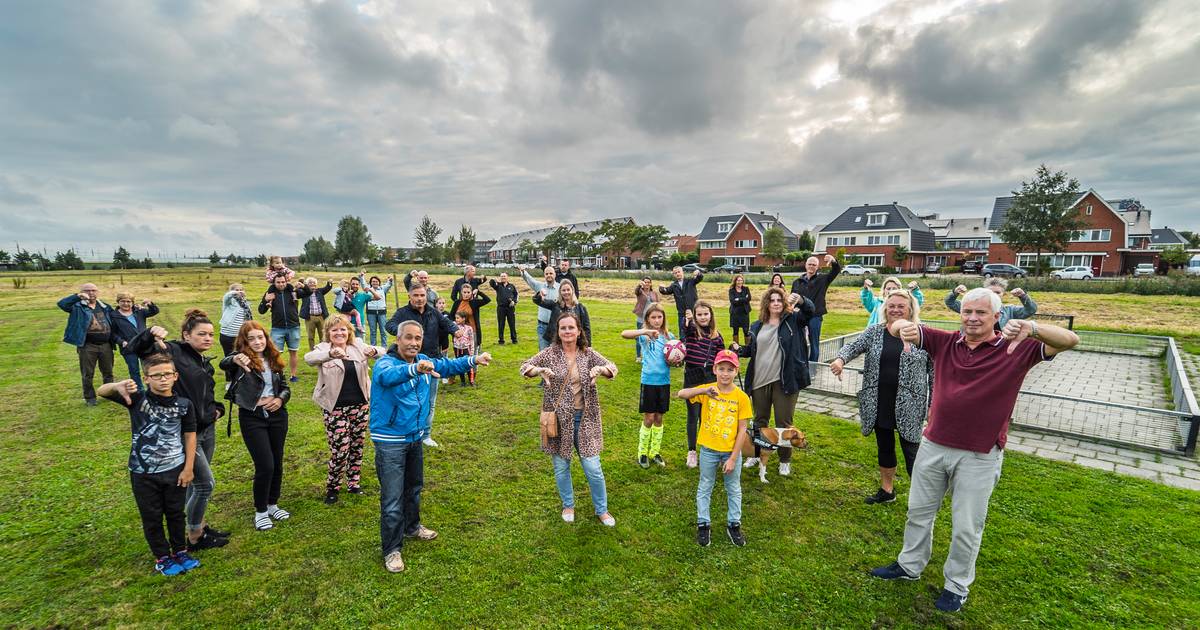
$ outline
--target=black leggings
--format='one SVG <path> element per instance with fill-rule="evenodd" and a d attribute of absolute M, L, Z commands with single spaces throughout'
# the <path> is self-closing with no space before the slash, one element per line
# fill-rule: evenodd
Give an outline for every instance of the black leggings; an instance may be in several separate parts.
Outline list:
<path fill-rule="evenodd" d="M 268 505 L 277 504 L 280 494 L 283 475 L 283 459 L 284 443 L 288 429 L 288 414 L 285 406 L 263 418 L 261 406 L 252 411 L 239 407 L 239 419 L 243 440 L 249 452 L 255 467 L 253 486 L 253 495 L 256 512 L 266 512 Z"/>
<path fill-rule="evenodd" d="M 701 418 L 702 407 L 700 403 L 687 402 L 687 428 L 688 450 L 693 451 L 697 450 L 697 439 Z M 687 365 L 684 371 L 684 387 L 688 388 L 715 382 L 715 376 L 711 368 Z"/>
<path fill-rule="evenodd" d="M 138 473 L 130 472 L 131 485 L 141 520 L 144 535 L 154 556 L 160 558 L 174 552 L 187 551 L 187 540 L 185 534 L 185 516 L 184 507 L 186 488 L 179 486 L 177 482 L 182 469 L 182 465 L 171 470 L 158 473 Z M 163 533 L 163 526 L 164 516 L 167 524 L 167 537 Z"/>
<path fill-rule="evenodd" d="M 895 445 L 896 439 L 899 438 L 904 457 L 907 474 L 911 478 L 913 467 L 919 446 L 919 442 L 910 442 L 897 435 L 894 429 L 883 429 L 876 427 L 874 431 L 878 448 L 878 466 L 884 468 L 896 468 L 898 463 Z"/>
<path fill-rule="evenodd" d="M 739 339 L 745 340 L 748 344 L 749 338 L 749 332 L 748 323 L 739 322 L 735 323 L 731 323 L 733 339 Z M 741 331 L 741 335 L 739 338 L 739 331 Z"/>
<path fill-rule="evenodd" d="M 229 336 L 222 334 L 219 337 L 219 342 L 226 358 L 233 353 L 236 336 Z"/>

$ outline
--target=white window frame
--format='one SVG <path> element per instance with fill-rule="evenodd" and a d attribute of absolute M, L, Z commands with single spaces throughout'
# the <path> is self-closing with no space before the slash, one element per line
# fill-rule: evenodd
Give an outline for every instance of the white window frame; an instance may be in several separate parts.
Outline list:
<path fill-rule="evenodd" d="M 758 247 L 758 243 L 756 239 L 749 239 L 747 240 L 737 240 L 734 244 L 734 248 L 741 249 L 756 248 Z"/>
<path fill-rule="evenodd" d="M 888 213 L 868 213 L 866 225 L 869 227 L 886 225 L 887 221 Z"/>
<path fill-rule="evenodd" d="M 1070 242 L 1107 242 L 1111 240 L 1111 234 L 1112 230 L 1107 228 L 1098 228 L 1094 229 L 1087 229 L 1076 232 Z"/>
<path fill-rule="evenodd" d="M 717 229 L 718 233 L 724 234 L 730 232 L 733 228 L 736 222 L 717 222 Z"/>
<path fill-rule="evenodd" d="M 709 241 L 700 241 L 699 249 L 709 250 L 720 249 L 724 249 L 725 245 L 724 241 Z"/>
<path fill-rule="evenodd" d="M 874 235 L 867 237 L 867 245 L 879 245 L 881 242 L 881 236 Z"/>
<path fill-rule="evenodd" d="M 892 245 L 899 245 L 901 241 L 900 235 L 888 235 L 887 238 L 887 244 Z"/>
<path fill-rule="evenodd" d="M 770 229 L 774 226 L 774 222 L 772 221 L 762 221 L 761 223 L 763 231 Z"/>
<path fill-rule="evenodd" d="M 879 267 L 883 266 L 884 254 L 859 254 L 858 256 L 859 264 L 865 267 Z"/>

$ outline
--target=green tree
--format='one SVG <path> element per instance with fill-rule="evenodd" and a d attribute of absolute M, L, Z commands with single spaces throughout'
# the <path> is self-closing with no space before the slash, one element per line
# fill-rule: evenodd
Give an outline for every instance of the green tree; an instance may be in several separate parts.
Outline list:
<path fill-rule="evenodd" d="M 465 262 L 473 262 L 475 252 L 476 240 L 476 235 L 472 228 L 465 225 L 460 225 L 460 231 L 455 241 L 455 246 L 459 259 Z"/>
<path fill-rule="evenodd" d="M 773 226 L 765 231 L 763 235 L 763 240 L 762 253 L 765 258 L 776 261 L 781 261 L 787 253 L 787 246 L 786 235 L 780 227 Z"/>
<path fill-rule="evenodd" d="M 1012 191 L 1015 197 L 1004 224 L 998 232 L 1000 239 L 1014 252 L 1036 251 L 1036 260 L 1040 261 L 1042 252 L 1059 252 L 1064 251 L 1076 232 L 1086 226 L 1075 207 L 1070 205 L 1078 196 L 1079 182 L 1062 171 L 1051 173 L 1048 167 L 1043 164 L 1036 169 L 1034 180 L 1022 183 L 1021 191 Z M 1041 275 L 1043 269 L 1038 265 L 1036 274 Z"/>
<path fill-rule="evenodd" d="M 614 261 L 619 261 L 622 255 L 631 249 L 637 227 L 634 223 L 627 221 L 604 220 L 600 226 L 591 232 L 591 242 L 600 243 L 600 251 L 609 254 Z"/>
<path fill-rule="evenodd" d="M 303 250 L 304 261 L 308 264 L 326 266 L 334 263 L 337 258 L 337 252 L 334 244 L 330 242 L 322 236 L 317 236 L 309 239 L 305 242 Z"/>
<path fill-rule="evenodd" d="M 208 256 L 211 265 L 215 265 L 221 263 L 221 257 L 215 250 Z"/>
<path fill-rule="evenodd" d="M 21 270 L 31 270 L 35 268 L 35 261 L 32 254 L 26 250 L 18 248 L 18 249 L 13 259 L 14 264 Z"/>
<path fill-rule="evenodd" d="M 560 226 L 545 236 L 540 242 L 540 250 L 542 254 L 548 257 L 561 255 L 567 252 L 571 242 L 571 229 L 566 226 Z"/>
<path fill-rule="evenodd" d="M 1200 233 L 1186 230 L 1180 230 L 1179 234 L 1185 238 L 1188 243 L 1188 247 L 1193 249 L 1200 248 Z"/>
<path fill-rule="evenodd" d="M 378 260 L 383 264 L 387 265 L 391 265 L 397 260 L 398 250 L 391 247 L 381 247 L 379 250 Z"/>
<path fill-rule="evenodd" d="M 0 263 L 7 263 L 11 262 L 10 254 L 6 251 L 0 249 Z"/>
<path fill-rule="evenodd" d="M 131 255 L 123 246 L 120 246 L 115 252 L 113 258 L 113 267 L 123 269 L 131 268 L 130 263 L 134 261 Z"/>
<path fill-rule="evenodd" d="M 519 242 L 517 249 L 519 257 L 523 260 L 530 260 L 536 257 L 536 253 L 539 249 L 539 245 L 527 238 Z"/>
<path fill-rule="evenodd" d="M 140 263 L 140 267 L 144 269 L 151 269 L 155 268 L 155 264 L 151 258 L 148 257 L 143 259 Z"/>
<path fill-rule="evenodd" d="M 896 267 L 898 270 L 902 270 L 910 252 L 907 247 L 901 245 L 895 248 L 892 254 L 892 260 L 896 263 Z"/>
<path fill-rule="evenodd" d="M 591 254 L 592 250 L 593 241 L 591 233 L 587 232 L 571 232 L 567 238 L 567 245 L 566 252 L 568 257 L 576 258 Z"/>
<path fill-rule="evenodd" d="M 425 215 L 414 231 L 414 242 L 417 249 L 416 255 L 418 259 L 429 263 L 438 264 L 444 260 L 440 238 L 442 230 L 429 216 Z"/>
<path fill-rule="evenodd" d="M 647 260 L 655 258 L 668 238 L 670 234 L 664 225 L 648 224 L 635 227 L 629 245 L 630 253 L 640 253 L 643 260 Z"/>
<path fill-rule="evenodd" d="M 56 252 L 54 256 L 54 261 L 51 265 L 51 269 L 58 270 L 80 270 L 84 268 L 83 262 L 73 249 L 70 249 L 65 252 Z"/>
<path fill-rule="evenodd" d="M 1162 260 L 1172 267 L 1178 267 L 1185 264 L 1190 260 L 1190 256 L 1183 246 L 1167 247 L 1161 252 L 1160 256 Z"/>
<path fill-rule="evenodd" d="M 259 253 L 254 257 L 253 262 L 255 266 L 265 267 L 267 261 L 267 257 L 264 253 Z"/>
<path fill-rule="evenodd" d="M 798 238 L 798 249 L 802 251 L 810 251 L 815 248 L 815 236 L 808 230 L 804 230 Z"/>
<path fill-rule="evenodd" d="M 458 261 L 457 256 L 456 239 L 452 236 L 450 236 L 442 247 L 443 254 L 442 255 L 443 260 L 450 261 Z"/>
<path fill-rule="evenodd" d="M 349 264 L 355 266 L 370 258 L 371 250 L 371 237 L 368 229 L 364 222 L 359 217 L 347 215 L 339 219 L 335 241 L 336 258 Z"/>

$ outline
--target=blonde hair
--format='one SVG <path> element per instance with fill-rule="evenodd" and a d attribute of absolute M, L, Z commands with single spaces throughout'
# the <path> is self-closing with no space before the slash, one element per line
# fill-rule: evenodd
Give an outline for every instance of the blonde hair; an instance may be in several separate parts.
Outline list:
<path fill-rule="evenodd" d="M 239 291 L 243 290 L 243 284 L 235 282 L 229 285 L 229 291 Z"/>
<path fill-rule="evenodd" d="M 657 312 L 662 315 L 662 324 L 659 330 L 660 333 L 665 335 L 670 333 L 667 324 L 667 318 L 664 310 L 658 302 L 654 302 L 647 306 L 643 314 L 643 321 L 646 326 L 649 326 L 649 315 L 652 313 Z"/>
<path fill-rule="evenodd" d="M 354 338 L 354 328 L 348 317 L 339 313 L 335 313 L 328 316 L 323 327 L 324 336 L 328 341 L 330 331 L 337 326 L 342 326 L 346 328 L 350 334 L 348 342 L 352 342 Z"/>
<path fill-rule="evenodd" d="M 881 292 L 884 291 L 887 285 L 894 282 L 899 289 L 903 289 L 905 287 L 898 278 L 894 276 L 890 276 L 885 279 L 881 285 Z M 885 294 L 883 297 L 887 297 Z"/>
<path fill-rule="evenodd" d="M 116 294 L 116 299 L 118 302 L 124 299 L 128 299 L 132 302 L 134 299 L 133 293 L 126 291 L 121 291 Z"/>
<path fill-rule="evenodd" d="M 316 278 L 312 277 L 309 277 L 304 280 L 305 285 L 316 285 L 318 282 Z"/>
<path fill-rule="evenodd" d="M 885 304 L 885 314 L 886 312 L 886 300 L 892 297 L 897 296 L 904 298 L 908 304 L 910 311 L 909 321 L 916 324 L 920 324 L 920 305 L 909 290 L 901 288 L 891 292 L 884 298 Z"/>
<path fill-rule="evenodd" d="M 271 255 L 269 259 L 268 263 L 270 267 L 274 267 L 275 264 L 284 265 L 281 256 L 276 255 Z"/>

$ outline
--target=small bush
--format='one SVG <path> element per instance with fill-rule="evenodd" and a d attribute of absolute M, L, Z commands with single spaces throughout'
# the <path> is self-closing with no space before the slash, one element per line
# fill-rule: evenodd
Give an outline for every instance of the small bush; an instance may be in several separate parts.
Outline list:
<path fill-rule="evenodd" d="M 961 266 L 944 266 L 939 269 L 939 273 L 945 274 L 956 273 L 961 273 Z"/>
<path fill-rule="evenodd" d="M 20 277 L 22 278 L 14 277 L 11 278 L 14 289 L 23 289 L 27 287 L 28 278 Z"/>

